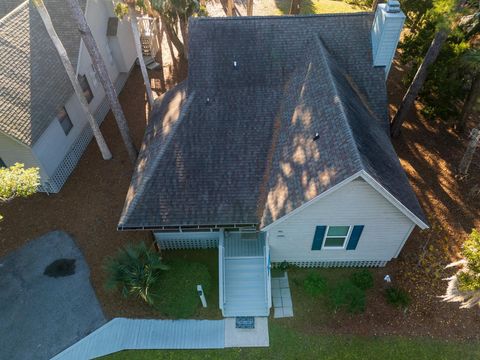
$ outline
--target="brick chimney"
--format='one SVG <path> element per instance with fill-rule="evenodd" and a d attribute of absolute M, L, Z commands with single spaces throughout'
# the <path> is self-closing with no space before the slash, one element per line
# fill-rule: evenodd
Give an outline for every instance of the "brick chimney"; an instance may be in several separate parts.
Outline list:
<path fill-rule="evenodd" d="M 387 3 L 378 4 L 375 14 L 371 32 L 372 44 L 373 65 L 385 67 L 386 77 L 387 77 L 393 60 L 401 32 L 405 19 L 405 14 L 401 11 L 399 1 L 395 0 L 388 0 Z"/>

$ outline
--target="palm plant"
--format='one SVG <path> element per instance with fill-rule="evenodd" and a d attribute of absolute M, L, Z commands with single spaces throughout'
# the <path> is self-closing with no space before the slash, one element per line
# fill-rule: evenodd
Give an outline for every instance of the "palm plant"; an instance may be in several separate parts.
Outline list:
<path fill-rule="evenodd" d="M 163 263 L 161 258 L 158 253 L 147 247 L 144 242 L 134 245 L 130 245 L 120 249 L 116 256 L 108 259 L 105 265 L 107 276 L 106 289 L 119 289 L 121 293 L 125 298 L 130 297 L 136 297 L 140 298 L 150 305 L 154 305 L 155 299 L 155 289 L 161 276 L 161 272 L 169 269 L 169 267 Z"/>

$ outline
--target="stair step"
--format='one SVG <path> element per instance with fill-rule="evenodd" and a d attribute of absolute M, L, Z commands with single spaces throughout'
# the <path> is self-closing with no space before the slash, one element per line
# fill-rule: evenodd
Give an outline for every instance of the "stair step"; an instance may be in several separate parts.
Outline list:
<path fill-rule="evenodd" d="M 160 64 L 156 62 L 154 62 L 146 66 L 149 70 L 154 70 L 158 68 L 159 66 L 160 68 Z"/>
<path fill-rule="evenodd" d="M 155 61 L 152 56 L 144 56 L 143 58 L 146 65 L 153 63 Z"/>
<path fill-rule="evenodd" d="M 268 308 L 266 307 L 246 309 L 237 309 L 224 307 L 224 314 L 226 317 L 247 316 L 268 316 L 269 314 Z"/>

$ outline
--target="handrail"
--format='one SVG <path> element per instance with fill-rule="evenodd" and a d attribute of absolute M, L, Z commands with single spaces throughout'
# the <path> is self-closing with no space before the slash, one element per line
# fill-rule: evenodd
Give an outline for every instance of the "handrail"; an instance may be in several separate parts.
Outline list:
<path fill-rule="evenodd" d="M 219 247 L 218 245 L 219 252 L 218 250 L 219 258 L 219 306 L 223 315 L 224 303 L 225 280 L 224 275 L 224 264 L 225 266 L 224 257 L 224 231 L 222 228 L 219 232 Z"/>
<path fill-rule="evenodd" d="M 270 252 L 268 240 L 268 233 L 266 233 L 265 240 L 264 251 L 265 257 L 264 264 L 265 262 L 266 282 L 266 298 L 267 296 L 266 302 L 268 305 L 268 309 L 270 309 L 272 305 L 271 288 L 271 271 L 270 256 Z"/>

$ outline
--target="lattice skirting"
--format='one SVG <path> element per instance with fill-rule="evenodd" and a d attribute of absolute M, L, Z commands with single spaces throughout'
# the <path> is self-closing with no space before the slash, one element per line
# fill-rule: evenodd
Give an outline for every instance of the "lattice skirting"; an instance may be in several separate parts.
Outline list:
<path fill-rule="evenodd" d="M 163 239 L 161 240 L 157 240 L 158 246 L 159 244 L 160 249 L 165 250 L 189 249 L 197 249 L 218 248 L 218 239 L 200 239 L 194 240 L 196 239 L 172 240 Z"/>
<path fill-rule="evenodd" d="M 289 262 L 289 264 L 304 268 L 321 267 L 384 267 L 388 261 L 375 260 L 371 261 L 351 261 L 345 260 L 347 261 L 301 261 Z M 271 264 L 275 267 L 279 266 L 282 262 L 273 263 Z"/>
<path fill-rule="evenodd" d="M 59 192 L 74 169 L 93 137 L 93 133 L 90 126 L 89 127 L 88 122 L 82 131 L 71 147 L 53 175 L 53 176 L 38 189 L 42 192 L 55 193 Z M 94 114 L 95 119 L 100 126 L 110 109 L 107 99 L 105 98 L 100 104 Z M 128 78 L 129 73 L 120 73 L 115 83 L 115 86 L 118 93 L 122 90 Z"/>

